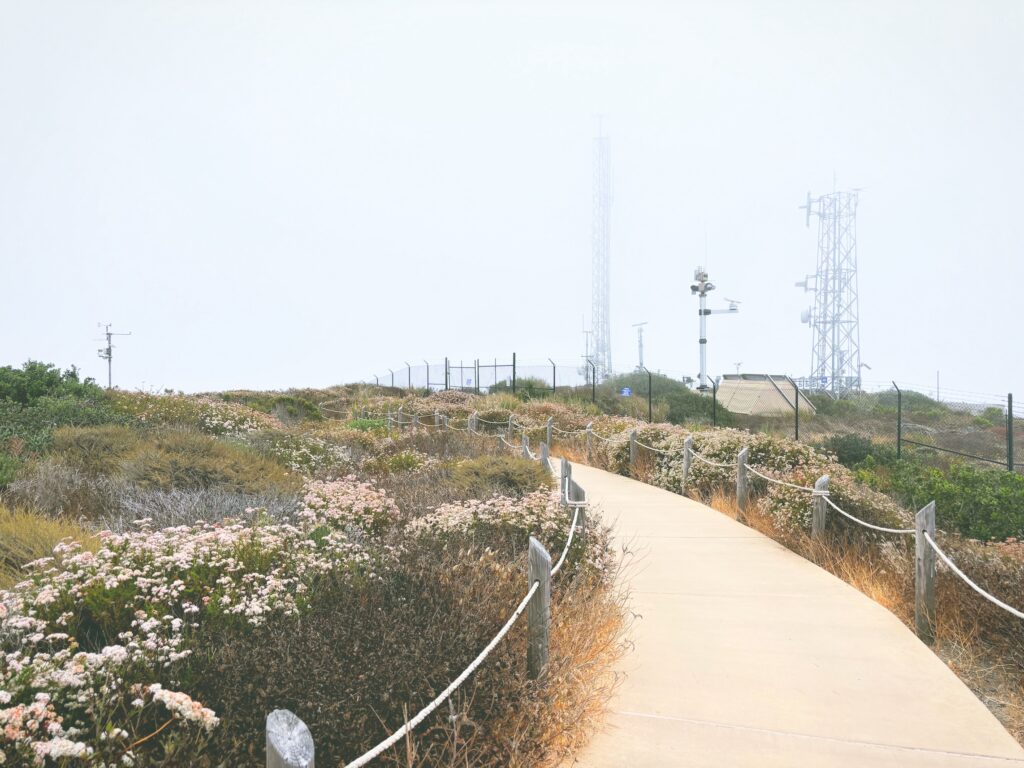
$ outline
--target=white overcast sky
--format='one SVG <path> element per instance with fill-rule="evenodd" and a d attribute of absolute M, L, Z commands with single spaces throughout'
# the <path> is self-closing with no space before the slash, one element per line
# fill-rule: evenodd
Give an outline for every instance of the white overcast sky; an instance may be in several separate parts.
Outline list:
<path fill-rule="evenodd" d="M 653 368 L 694 375 L 698 364 L 696 301 L 687 287 L 707 244 L 715 307 L 727 296 L 744 302 L 738 316 L 710 318 L 710 372 L 809 372 L 810 331 L 798 318 L 811 299 L 792 284 L 814 270 L 816 240 L 798 207 L 809 192 L 862 188 L 858 220 L 862 354 L 871 380 L 896 379 L 932 388 L 939 369 L 944 389 L 1024 393 L 1021 309 L 1024 197 L 1024 2 L 888 2 L 515 3 L 0 0 L 0 365 L 42 358 L 104 379 L 97 320 L 134 332 L 115 351 L 115 382 L 124 387 L 220 388 L 324 385 L 364 378 L 409 361 L 518 355 L 523 361 L 578 361 L 590 302 L 592 139 L 600 113 L 613 144 L 612 289 L 613 361 L 619 369 L 636 365 L 635 322 L 647 321 L 646 362 Z"/>

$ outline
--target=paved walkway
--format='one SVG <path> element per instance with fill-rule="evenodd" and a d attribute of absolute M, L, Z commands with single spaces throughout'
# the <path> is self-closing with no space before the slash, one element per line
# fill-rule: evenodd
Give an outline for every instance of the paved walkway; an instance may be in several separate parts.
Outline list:
<path fill-rule="evenodd" d="M 760 534 L 697 502 L 629 479 L 575 464 L 572 474 L 615 527 L 617 538 L 639 554 L 628 577 L 635 611 L 641 615 L 631 630 L 635 648 L 623 661 L 626 678 L 612 703 L 605 727 L 575 760 L 579 768 L 643 768 L 649 766 L 781 767 L 886 766 L 913 768 L 920 766 L 1024 766 L 1024 751 L 965 685 L 893 615 L 850 586 Z"/>

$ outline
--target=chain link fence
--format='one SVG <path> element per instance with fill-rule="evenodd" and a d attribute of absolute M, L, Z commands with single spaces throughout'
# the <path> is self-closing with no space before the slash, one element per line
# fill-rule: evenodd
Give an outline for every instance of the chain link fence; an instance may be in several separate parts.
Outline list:
<path fill-rule="evenodd" d="M 951 390 L 940 392 L 893 382 L 839 395 L 801 387 L 802 380 L 786 376 L 730 375 L 713 379 L 703 392 L 693 387 L 693 379 L 639 370 L 596 382 L 593 365 L 584 360 L 581 364 L 522 362 L 513 354 L 504 358 L 410 362 L 373 377 L 372 383 L 405 391 L 456 389 L 483 394 L 507 392 L 526 398 L 562 397 L 593 401 L 605 412 L 679 424 L 729 427 L 789 437 L 830 450 L 848 465 L 869 454 L 883 461 L 908 458 L 945 467 L 955 460 L 1021 472 L 1024 467 L 1015 450 L 1024 420 L 1014 415 L 1012 394 L 997 396 Z M 736 381 L 759 381 L 771 400 L 770 405 L 736 395 Z"/>

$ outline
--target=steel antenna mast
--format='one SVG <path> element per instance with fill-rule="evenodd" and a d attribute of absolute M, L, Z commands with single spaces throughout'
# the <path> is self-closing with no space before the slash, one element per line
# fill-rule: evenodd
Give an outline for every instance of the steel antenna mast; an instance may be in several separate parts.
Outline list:
<path fill-rule="evenodd" d="M 612 371 L 610 328 L 610 213 L 612 199 L 611 188 L 610 138 L 604 135 L 602 123 L 598 118 L 598 135 L 594 140 L 593 175 L 592 262 L 592 300 L 593 362 L 598 379 L 605 379 Z"/>
<path fill-rule="evenodd" d="M 98 350 L 98 356 L 102 359 L 106 360 L 108 365 L 108 389 L 112 389 L 112 361 L 114 345 L 112 343 L 112 336 L 130 336 L 132 332 L 111 332 L 112 323 L 97 323 L 98 327 L 105 327 L 106 347 Z"/>

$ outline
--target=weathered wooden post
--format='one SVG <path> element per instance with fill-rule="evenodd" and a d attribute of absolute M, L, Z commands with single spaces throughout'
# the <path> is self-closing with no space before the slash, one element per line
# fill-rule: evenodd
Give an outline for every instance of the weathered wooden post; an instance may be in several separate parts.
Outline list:
<path fill-rule="evenodd" d="M 935 637 L 935 590 L 936 554 L 925 538 L 925 532 L 934 540 L 935 536 L 935 501 L 918 511 L 915 520 L 915 624 L 918 637 L 927 644 L 933 644 Z"/>
<path fill-rule="evenodd" d="M 546 423 L 546 442 L 549 448 L 552 444 L 553 421 L 553 417 L 549 416 Z"/>
<path fill-rule="evenodd" d="M 692 462 L 693 440 L 693 436 L 691 435 L 685 439 L 684 444 L 683 469 L 683 489 L 686 490 L 688 486 L 688 478 Z"/>
<path fill-rule="evenodd" d="M 419 425 L 420 427 L 419 414 L 413 414 L 412 423 L 412 427 L 414 432 Z"/>
<path fill-rule="evenodd" d="M 746 465 L 749 453 L 748 447 L 744 447 L 739 453 L 737 459 L 737 473 L 736 486 L 738 513 L 736 519 L 742 521 L 748 506 L 749 494 L 749 490 Z"/>
<path fill-rule="evenodd" d="M 577 506 L 574 510 L 578 510 L 577 527 L 576 536 L 581 540 L 585 540 L 587 533 L 587 525 L 586 508 L 583 506 Z M 568 497 L 572 501 L 586 502 L 586 495 L 584 489 L 576 482 L 570 479 Z"/>
<path fill-rule="evenodd" d="M 825 496 L 828 492 L 829 479 L 829 475 L 824 475 L 815 482 L 815 495 L 813 499 L 812 522 L 812 538 L 818 540 L 823 538 L 825 530 L 827 518 L 827 507 Z"/>
<path fill-rule="evenodd" d="M 527 606 L 528 636 L 528 675 L 532 680 L 540 679 L 548 660 L 550 610 L 551 558 L 547 551 L 532 535 L 529 540 L 528 567 L 528 586 L 532 587 L 535 582 L 539 585 Z"/>
<path fill-rule="evenodd" d="M 637 450 L 637 434 L 636 430 L 632 430 L 630 433 L 629 461 L 631 470 L 635 466 Z"/>
<path fill-rule="evenodd" d="M 444 415 L 442 418 L 443 429 L 447 432 L 450 428 L 448 415 Z"/>
<path fill-rule="evenodd" d="M 469 421 L 468 425 L 471 432 L 475 432 L 477 429 L 477 413 L 475 410 L 469 417 Z"/>
<path fill-rule="evenodd" d="M 530 457 L 529 441 L 528 436 L 524 433 L 522 436 L 522 457 L 529 459 Z"/>
<path fill-rule="evenodd" d="M 507 438 L 510 443 L 512 441 L 513 427 L 513 415 L 510 413 L 508 420 L 507 434 Z"/>
<path fill-rule="evenodd" d="M 593 459 L 592 452 L 593 441 L 592 422 L 586 426 L 586 442 L 588 461 L 592 463 Z"/>
<path fill-rule="evenodd" d="M 266 768 L 314 768 L 315 749 L 311 733 L 305 723 L 290 711 L 278 709 L 270 713 L 266 720 Z"/>
<path fill-rule="evenodd" d="M 543 441 L 540 445 L 540 452 L 539 454 L 541 463 L 550 469 L 550 449 L 548 444 Z"/>
<path fill-rule="evenodd" d="M 441 421 L 441 417 L 439 413 L 440 412 L 435 411 L 434 414 L 434 426 L 436 427 L 440 426 Z"/>

